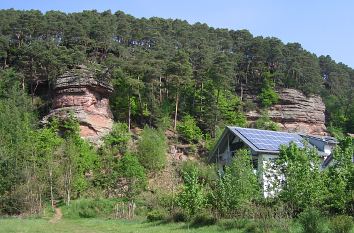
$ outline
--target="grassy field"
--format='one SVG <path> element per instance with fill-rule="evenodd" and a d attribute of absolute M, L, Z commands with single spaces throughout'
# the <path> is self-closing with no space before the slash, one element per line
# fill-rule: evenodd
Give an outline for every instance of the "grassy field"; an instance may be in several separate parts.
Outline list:
<path fill-rule="evenodd" d="M 190 228 L 188 231 L 187 225 L 182 223 L 179 224 L 175 223 L 164 224 L 158 223 L 149 223 L 141 221 L 108 220 L 96 219 L 81 219 L 75 220 L 63 219 L 56 223 L 51 223 L 46 219 L 16 219 L 13 218 L 9 219 L 0 219 L 0 233 L 37 233 L 41 232 L 50 233 L 99 233 L 104 232 L 111 233 L 136 233 L 140 232 L 149 233 L 180 233 L 187 231 L 193 233 L 201 232 L 205 233 L 214 232 L 220 232 L 221 229 L 217 226 L 211 226 L 196 228 Z M 238 232 L 234 230 L 231 232 Z"/>

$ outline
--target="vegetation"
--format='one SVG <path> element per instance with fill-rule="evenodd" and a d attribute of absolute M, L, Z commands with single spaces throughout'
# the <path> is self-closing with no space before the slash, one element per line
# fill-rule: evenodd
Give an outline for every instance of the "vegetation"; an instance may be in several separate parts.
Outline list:
<path fill-rule="evenodd" d="M 138 158 L 140 162 L 144 167 L 150 171 L 159 171 L 164 167 L 166 163 L 166 159 L 167 145 L 165 135 L 160 131 L 147 127 L 145 127 L 138 142 L 137 148 L 137 152 Z"/>
<path fill-rule="evenodd" d="M 138 19 L 123 13 L 88 11 L 67 14 L 60 12 L 18 11 L 10 9 L 0 11 L 0 144 L 0 215 L 46 216 L 46 204 L 63 209 L 64 218 L 52 231 L 97 231 L 129 232 L 143 228 L 146 232 L 185 231 L 185 223 L 172 223 L 168 225 L 117 220 L 104 221 L 98 218 L 125 218 L 121 212 L 138 208 L 142 216 L 152 222 L 160 220 L 167 222 L 186 221 L 192 232 L 236 229 L 242 232 L 263 232 L 292 230 L 308 232 L 321 232 L 330 229 L 335 232 L 351 232 L 354 208 L 354 170 L 352 161 L 353 149 L 353 138 L 343 138 L 346 133 L 353 133 L 353 69 L 324 56 L 316 57 L 296 43 L 283 44 L 278 38 L 253 37 L 247 30 L 236 31 L 212 28 L 200 23 L 190 25 L 186 21 L 156 18 Z M 200 155 L 207 153 L 222 129 L 227 124 L 246 126 L 245 110 L 251 107 L 264 113 L 255 123 L 255 127 L 276 130 L 277 126 L 266 114 L 268 108 L 278 101 L 277 91 L 281 88 L 296 88 L 308 95 L 320 93 L 327 107 L 328 126 L 341 140 L 334 153 L 334 163 L 329 169 L 320 170 L 318 154 L 311 147 L 299 148 L 294 145 L 282 148 L 279 158 L 272 168 L 281 173 L 270 187 L 276 193 L 273 197 L 263 198 L 259 191 L 261 186 L 253 169 L 249 151 L 239 151 L 231 164 L 225 165 L 224 173 L 216 174 L 215 167 L 207 165 L 200 158 L 195 162 L 167 162 L 168 142 L 187 142 Z M 114 89 L 110 103 L 116 123 L 100 148 L 95 148 L 79 137 L 79 124 L 73 115 L 61 120 L 54 119 L 45 126 L 39 124 L 39 119 L 50 109 L 51 85 L 58 76 L 71 67 L 83 63 L 112 82 Z M 19 224 L 17 219 L 0 219 L 2 232 L 23 231 L 24 227 L 34 232 L 52 229 L 43 219 L 25 220 Z M 172 189 L 161 190 L 148 187 L 148 178 L 155 178 L 167 166 L 172 166 L 171 174 L 164 174 L 169 179 L 175 178 Z M 254 92 L 260 105 L 251 106 L 244 98 L 246 91 Z M 180 177 L 174 177 L 174 166 L 180 166 Z"/>
<path fill-rule="evenodd" d="M 47 111 L 49 106 L 45 97 L 50 94 L 51 82 L 71 66 L 78 64 L 84 64 L 97 70 L 108 68 L 107 72 L 115 88 L 115 92 L 111 100 L 113 112 L 117 120 L 127 123 L 130 130 L 132 124 L 155 126 L 166 114 L 172 118 L 176 129 L 177 121 L 188 115 L 192 116 L 201 130 L 214 136 L 216 127 L 225 124 L 245 124 L 242 114 L 244 91 L 251 89 L 258 95 L 261 106 L 267 107 L 277 102 L 276 90 L 283 87 L 298 89 L 307 94 L 319 93 L 324 100 L 328 111 L 328 124 L 344 132 L 353 132 L 353 69 L 343 64 L 336 63 L 328 56 L 317 57 L 304 49 L 297 43 L 283 44 L 278 38 L 254 36 L 246 30 L 238 30 L 216 29 L 201 23 L 190 25 L 186 21 L 156 18 L 138 19 L 119 11 L 114 13 L 107 11 L 100 13 L 94 10 L 68 14 L 56 11 L 49 11 L 44 14 L 35 10 L 23 11 L 11 10 L 0 10 L 0 18 L 2 25 L 0 32 L 0 57 L 1 77 L 6 76 L 8 80 L 1 81 L 0 89 L 6 88 L 7 82 L 13 80 L 14 72 L 18 72 L 17 81 L 22 89 L 27 89 L 35 106 L 41 108 L 41 113 Z M 42 101 L 35 101 L 36 95 L 41 95 Z"/>

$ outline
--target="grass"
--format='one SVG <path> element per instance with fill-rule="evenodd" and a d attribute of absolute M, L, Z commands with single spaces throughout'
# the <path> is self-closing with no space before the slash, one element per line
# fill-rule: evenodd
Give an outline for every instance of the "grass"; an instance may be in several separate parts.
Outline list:
<path fill-rule="evenodd" d="M 143 221 L 135 220 L 131 221 L 125 220 L 106 220 L 94 218 L 95 219 L 63 219 L 54 224 L 49 222 L 49 220 L 44 218 L 34 219 L 7 218 L 5 219 L 0 219 L 0 233 L 41 233 L 39 232 L 54 233 L 107 233 L 137 233 L 141 232 L 148 233 L 166 233 L 164 232 L 177 233 L 187 232 L 196 233 L 201 232 L 205 233 L 214 232 L 218 232 L 221 230 L 217 225 L 204 227 L 187 229 L 187 225 L 183 223 L 171 223 L 167 224 L 159 223 L 150 223 Z"/>

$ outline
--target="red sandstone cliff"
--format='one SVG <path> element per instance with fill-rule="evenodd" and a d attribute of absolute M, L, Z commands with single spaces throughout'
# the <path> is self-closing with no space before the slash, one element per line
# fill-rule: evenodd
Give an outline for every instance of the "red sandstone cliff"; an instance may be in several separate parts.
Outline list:
<path fill-rule="evenodd" d="M 90 71 L 84 66 L 78 66 L 73 69 L 66 72 L 55 80 L 53 89 L 54 89 L 53 107 L 49 114 L 44 118 L 44 122 L 54 116 L 61 118 L 66 118 L 71 113 L 78 119 L 80 126 L 80 135 L 84 138 L 96 144 L 100 143 L 102 137 L 109 133 L 112 128 L 113 122 L 113 117 L 109 107 L 109 96 L 113 89 L 111 85 L 103 79 L 97 78 L 94 72 Z"/>
<path fill-rule="evenodd" d="M 306 96 L 298 90 L 290 89 L 283 89 L 278 92 L 279 96 L 279 103 L 271 107 L 268 112 L 269 116 L 272 121 L 277 122 L 281 129 L 291 132 L 300 132 L 309 134 L 320 135 L 326 135 L 327 133 L 325 123 L 325 106 L 320 96 L 314 95 Z M 260 117 L 260 113 L 256 111 L 251 111 L 245 114 L 250 122 L 255 121 Z M 256 98 L 248 96 L 247 99 L 254 99 Z"/>

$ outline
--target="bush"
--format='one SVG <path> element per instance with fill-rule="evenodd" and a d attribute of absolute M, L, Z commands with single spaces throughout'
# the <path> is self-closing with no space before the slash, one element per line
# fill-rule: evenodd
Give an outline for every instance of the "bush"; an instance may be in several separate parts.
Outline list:
<path fill-rule="evenodd" d="M 330 226 L 331 232 L 336 233 L 349 233 L 353 227 L 353 218 L 350 216 L 342 215 L 341 215 L 334 217 L 330 222 Z"/>
<path fill-rule="evenodd" d="M 247 227 L 250 223 L 250 221 L 246 219 L 223 219 L 225 220 L 221 220 L 218 222 L 218 226 L 222 228 L 224 230 L 239 229 L 243 229 Z"/>
<path fill-rule="evenodd" d="M 73 200 L 69 206 L 62 206 L 63 216 L 66 218 L 93 218 L 102 217 L 106 218 L 110 217 L 113 213 L 116 200 L 110 199 L 80 199 L 76 200 Z"/>
<path fill-rule="evenodd" d="M 121 178 L 125 178 L 129 187 L 126 191 L 126 196 L 131 197 L 132 197 L 140 193 L 146 187 L 147 181 L 147 180 L 144 167 L 140 164 L 136 156 L 128 154 L 125 154 L 118 163 L 118 174 Z"/>
<path fill-rule="evenodd" d="M 279 130 L 279 125 L 278 127 L 277 123 L 273 122 L 270 118 L 267 112 L 265 111 L 261 113 L 261 117 L 257 120 L 256 120 L 255 124 L 255 128 L 260 129 L 270 130 L 275 131 Z"/>
<path fill-rule="evenodd" d="M 177 124 L 177 130 L 180 135 L 186 140 L 189 142 L 197 142 L 202 139 L 203 134 L 202 133 L 201 129 L 196 125 L 196 120 L 195 122 L 194 118 L 189 115 L 187 115 L 183 117 L 182 121 Z"/>
<path fill-rule="evenodd" d="M 196 170 L 198 179 L 199 181 L 204 182 L 208 184 L 210 184 L 214 181 L 216 181 L 218 177 L 216 171 L 215 167 L 212 165 L 210 165 L 203 163 L 191 160 L 187 160 L 182 163 L 181 170 L 181 174 L 185 174 L 186 173 L 190 174 L 193 170 Z"/>
<path fill-rule="evenodd" d="M 326 221 L 324 217 L 319 210 L 315 209 L 308 209 L 306 210 L 300 214 L 298 220 L 302 227 L 302 232 L 307 233 L 322 233 L 327 232 L 327 230 L 325 225 Z"/>
<path fill-rule="evenodd" d="M 191 226 L 194 227 L 199 227 L 208 226 L 216 224 L 217 220 L 216 218 L 209 213 L 200 213 L 202 214 L 198 214 L 192 219 L 192 223 Z"/>
<path fill-rule="evenodd" d="M 188 218 L 188 220 L 190 220 L 201 210 L 205 207 L 206 201 L 206 194 L 203 186 L 199 183 L 198 179 L 197 172 L 196 170 L 193 170 L 189 173 L 184 173 L 183 176 L 184 184 L 182 188 L 182 190 L 178 195 L 177 200 L 178 206 L 182 208 L 186 214 Z"/>
<path fill-rule="evenodd" d="M 140 163 L 149 171 L 155 171 L 161 170 L 165 166 L 166 162 L 166 155 L 167 147 L 166 138 L 163 132 L 147 127 L 145 127 L 138 142 L 137 151 L 137 155 Z"/>
<path fill-rule="evenodd" d="M 125 153 L 127 149 L 128 143 L 131 137 L 131 134 L 129 133 L 128 126 L 126 123 L 115 123 L 113 126 L 112 130 L 104 139 L 104 141 L 106 145 L 116 149 L 117 151 L 121 153 Z"/>
<path fill-rule="evenodd" d="M 156 221 L 160 221 L 166 219 L 167 215 L 165 211 L 161 210 L 154 210 L 150 211 L 147 215 L 147 220 L 151 222 Z"/>

